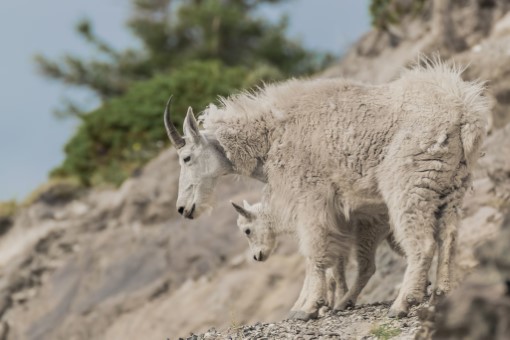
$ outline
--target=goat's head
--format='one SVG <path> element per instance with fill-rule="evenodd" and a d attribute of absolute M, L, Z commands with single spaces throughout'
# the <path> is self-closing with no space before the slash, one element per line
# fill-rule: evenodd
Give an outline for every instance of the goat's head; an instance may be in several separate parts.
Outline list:
<path fill-rule="evenodd" d="M 216 140 L 208 138 L 199 131 L 198 124 L 190 106 L 188 109 L 183 126 L 184 136 L 180 135 L 175 126 L 171 123 L 170 116 L 170 111 L 171 97 L 165 107 L 164 120 L 165 126 L 169 137 L 174 146 L 176 147 L 181 168 L 180 172 L 178 196 L 176 205 L 179 213 L 185 217 L 191 219 L 195 218 L 212 206 L 213 194 L 217 179 L 221 176 L 228 174 L 231 170 L 231 165 L 226 157 L 222 148 Z"/>
<path fill-rule="evenodd" d="M 235 210 L 238 212 L 239 216 L 237 222 L 239 228 L 243 234 L 247 237 L 254 260 L 259 261 L 265 261 L 270 256 L 276 245 L 276 235 L 274 230 L 271 226 L 266 214 L 263 213 L 261 203 L 257 203 L 251 206 L 245 201 L 243 201 L 243 207 L 231 202 Z"/>

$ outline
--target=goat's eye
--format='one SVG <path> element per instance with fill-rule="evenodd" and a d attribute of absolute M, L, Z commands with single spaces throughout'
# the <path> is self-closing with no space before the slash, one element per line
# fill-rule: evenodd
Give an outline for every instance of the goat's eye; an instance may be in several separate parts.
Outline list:
<path fill-rule="evenodd" d="M 190 161 L 191 160 L 191 156 L 188 156 L 186 157 L 182 160 L 186 163 Z"/>
<path fill-rule="evenodd" d="M 250 235 L 251 234 L 251 230 L 250 229 L 246 229 L 245 232 L 246 235 Z"/>

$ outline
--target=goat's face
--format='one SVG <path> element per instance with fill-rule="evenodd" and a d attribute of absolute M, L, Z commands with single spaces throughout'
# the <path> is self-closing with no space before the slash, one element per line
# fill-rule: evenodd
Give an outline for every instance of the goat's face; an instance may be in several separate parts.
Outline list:
<path fill-rule="evenodd" d="M 232 204 L 239 215 L 237 222 L 239 228 L 243 234 L 247 237 L 254 260 L 259 261 L 265 261 L 270 256 L 276 245 L 276 235 L 268 220 L 264 214 L 262 214 L 261 203 L 258 203 L 251 206 L 245 201 L 243 202 L 244 208 L 232 202 Z"/>
<path fill-rule="evenodd" d="M 217 141 L 209 140 L 200 133 L 197 122 L 190 107 L 189 108 L 183 125 L 184 137 L 180 136 L 175 128 L 169 120 L 169 105 L 168 103 L 165 112 L 165 124 L 170 139 L 177 149 L 179 161 L 181 167 L 180 171 L 178 197 L 176 205 L 179 213 L 185 217 L 191 219 L 198 217 L 205 211 L 211 207 L 213 202 L 213 192 L 218 178 L 228 173 L 230 168 L 229 163 Z"/>

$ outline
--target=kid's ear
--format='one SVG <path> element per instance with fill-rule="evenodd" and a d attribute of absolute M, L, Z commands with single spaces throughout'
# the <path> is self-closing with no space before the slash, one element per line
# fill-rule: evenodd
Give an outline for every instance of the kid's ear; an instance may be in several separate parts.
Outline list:
<path fill-rule="evenodd" d="M 251 207 L 251 205 L 245 200 L 243 200 L 243 205 L 245 209 L 249 210 Z"/>
<path fill-rule="evenodd" d="M 244 208 L 240 206 L 233 202 L 231 202 L 231 203 L 236 211 L 242 216 L 249 220 L 251 220 L 253 217 L 252 213 L 247 210 Z"/>

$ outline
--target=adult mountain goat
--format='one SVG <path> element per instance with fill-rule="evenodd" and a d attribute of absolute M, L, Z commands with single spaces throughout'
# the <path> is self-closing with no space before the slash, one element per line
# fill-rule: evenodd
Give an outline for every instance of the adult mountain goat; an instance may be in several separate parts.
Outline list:
<path fill-rule="evenodd" d="M 325 269 L 332 265 L 329 253 L 344 254 L 342 224 L 361 216 L 388 216 L 393 234 L 406 256 L 407 266 L 399 293 L 389 312 L 389 316 L 405 316 L 411 305 L 422 302 L 429 268 L 437 244 L 438 252 L 438 267 L 434 295 L 441 295 L 449 291 L 459 214 L 464 194 L 470 184 L 470 172 L 479 155 L 479 149 L 484 137 L 488 107 L 481 83 L 461 81 L 461 69 L 449 67 L 439 62 L 431 62 L 403 72 L 400 78 L 387 84 L 374 86 L 343 79 L 294 80 L 267 86 L 254 94 L 242 93 L 223 100 L 221 107 L 210 106 L 201 118 L 204 128 L 201 132 L 192 111 L 188 110 L 184 125 L 184 138 L 170 122 L 167 104 L 165 122 L 169 136 L 179 153 L 181 167 L 177 211 L 188 218 L 195 218 L 210 206 L 216 181 L 221 176 L 234 173 L 249 176 L 266 182 L 271 194 L 269 198 L 271 207 L 283 223 L 294 225 L 299 236 L 301 253 L 307 258 L 305 282 L 300 296 L 292 310 L 299 315 L 315 316 L 326 296 Z M 373 223 L 383 220 L 377 217 Z"/>

